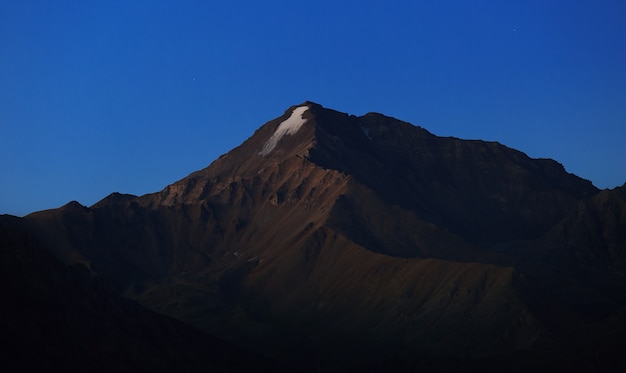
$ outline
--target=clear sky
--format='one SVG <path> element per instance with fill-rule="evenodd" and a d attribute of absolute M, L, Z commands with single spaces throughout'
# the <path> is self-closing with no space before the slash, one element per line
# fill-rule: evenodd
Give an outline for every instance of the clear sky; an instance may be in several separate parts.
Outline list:
<path fill-rule="evenodd" d="M 282 114 L 287 107 L 308 100 L 358 116 L 374 110 L 421 126 L 437 135 L 498 141 L 535 157 L 555 158 L 570 171 L 605 189 L 626 183 L 626 0 L 582 0 L 292 1 L 176 1 L 4 0 L 0 2 L 0 213 L 20 215 L 77 201 L 89 206 L 114 191 L 139 195 L 154 192 L 208 164 L 249 137 L 260 125 Z"/>

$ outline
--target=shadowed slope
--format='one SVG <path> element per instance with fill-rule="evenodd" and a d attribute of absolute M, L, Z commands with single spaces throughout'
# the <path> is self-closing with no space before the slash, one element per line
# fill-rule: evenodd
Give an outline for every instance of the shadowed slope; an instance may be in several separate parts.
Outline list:
<path fill-rule="evenodd" d="M 86 270 L 80 265 L 69 268 L 58 263 L 53 256 L 27 234 L 16 227 L 22 224 L 19 219 L 3 216 L 0 220 L 0 271 L 3 300 L 0 309 L 0 333 L 3 344 L 3 362 L 9 366 L 31 369 L 114 372 L 227 371 L 240 370 L 251 371 L 273 371 L 281 366 L 263 358 L 193 329 L 187 325 L 159 315 L 113 293 L 100 282 L 90 277 Z"/>

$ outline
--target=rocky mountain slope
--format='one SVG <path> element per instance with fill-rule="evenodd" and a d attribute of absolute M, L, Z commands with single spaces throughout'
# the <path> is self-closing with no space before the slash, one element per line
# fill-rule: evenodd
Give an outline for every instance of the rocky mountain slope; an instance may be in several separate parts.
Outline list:
<path fill-rule="evenodd" d="M 571 174 L 553 160 L 532 158 L 498 143 L 438 137 L 421 128 L 374 112 L 357 118 L 308 102 L 289 108 L 284 114 L 260 127 L 252 137 L 205 168 L 153 194 L 139 196 L 113 194 L 88 208 L 74 202 L 58 209 L 39 212 L 25 217 L 21 223 L 66 264 L 83 264 L 93 276 L 109 280 L 116 291 L 156 311 L 274 359 L 317 367 L 358 365 L 365 362 L 445 360 L 494 361 L 505 355 L 525 360 L 523 352 L 540 350 L 574 340 L 597 344 L 615 322 L 620 326 L 626 299 L 624 280 L 626 232 L 624 187 L 600 192 L 589 182 Z M 617 344 L 622 334 L 605 339 L 609 347 Z M 563 361 L 576 348 L 562 347 Z"/>

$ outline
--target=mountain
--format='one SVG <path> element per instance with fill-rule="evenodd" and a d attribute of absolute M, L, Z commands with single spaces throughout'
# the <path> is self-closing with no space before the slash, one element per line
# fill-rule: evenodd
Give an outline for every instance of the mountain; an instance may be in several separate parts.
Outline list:
<path fill-rule="evenodd" d="M 152 195 L 136 196 L 114 193 L 89 208 L 73 202 L 60 208 L 31 214 L 20 223 L 67 265 L 83 265 L 92 276 L 106 280 L 115 291 L 155 311 L 273 359 L 306 367 L 355 367 L 390 361 L 402 364 L 489 364 L 505 359 L 539 366 L 557 355 L 563 364 L 582 359 L 588 365 L 602 368 L 609 359 L 598 359 L 597 345 L 613 351 L 623 338 L 623 327 L 626 298 L 624 282 L 626 232 L 624 187 L 600 191 L 588 181 L 568 173 L 556 160 L 535 159 L 498 143 L 436 136 L 422 128 L 374 112 L 356 117 L 307 102 L 287 109 L 284 114 L 260 127 L 249 139 L 208 166 Z"/>

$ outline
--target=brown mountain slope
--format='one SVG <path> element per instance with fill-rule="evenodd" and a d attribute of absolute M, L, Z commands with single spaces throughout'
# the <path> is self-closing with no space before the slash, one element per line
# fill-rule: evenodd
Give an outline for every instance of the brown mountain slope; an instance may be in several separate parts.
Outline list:
<path fill-rule="evenodd" d="M 281 165 L 281 172 L 288 173 L 298 169 L 283 163 L 294 158 L 304 158 L 318 167 L 335 170 L 347 175 L 372 190 L 387 203 L 406 207 L 425 219 L 473 241 L 491 244 L 517 239 L 532 239 L 545 232 L 562 218 L 581 198 L 591 196 L 598 192 L 591 183 L 567 172 L 556 161 L 545 159 L 532 159 L 520 152 L 492 142 L 474 141 L 438 137 L 421 128 L 396 119 L 373 113 L 358 117 L 340 113 L 309 102 L 299 106 L 309 108 L 301 115 L 306 121 L 296 133 L 283 135 L 279 144 L 271 152 L 262 154 L 264 146 L 296 107 L 289 108 L 284 115 L 264 125 L 248 140 L 204 169 L 170 186 L 158 195 L 148 197 L 151 204 L 195 203 L 210 194 L 211 186 L 254 177 L 268 166 Z"/>
<path fill-rule="evenodd" d="M 61 208 L 28 215 L 24 222 L 65 264 L 80 263 L 113 283 L 117 290 L 151 308 L 268 355 L 283 359 L 326 363 L 370 359 L 407 359 L 413 357 L 482 357 L 522 350 L 557 340 L 589 316 L 584 308 L 595 303 L 595 293 L 608 294 L 607 281 L 575 281 L 576 290 L 566 295 L 567 280 L 577 273 L 567 268 L 562 276 L 545 275 L 562 268 L 543 258 L 546 242 L 564 242 L 559 229 L 582 200 L 596 200 L 600 194 L 589 182 L 568 173 L 553 160 L 537 160 L 499 144 L 438 137 L 421 128 L 376 113 L 357 117 L 330 110 L 310 102 L 288 109 L 285 114 L 261 127 L 250 139 L 206 167 L 156 193 L 139 197 L 113 194 L 88 209 L 73 202 Z M 624 298 L 618 298 L 602 312 L 604 317 L 624 303 Z M 619 236 L 615 253 L 623 253 L 623 237 Z M 584 250 L 596 251 L 592 241 Z M 598 223 L 604 228 L 609 220 Z"/>

